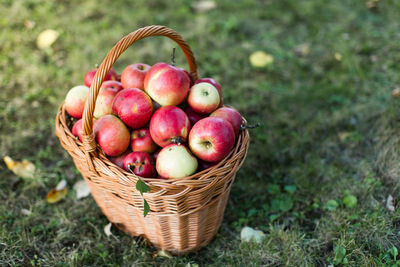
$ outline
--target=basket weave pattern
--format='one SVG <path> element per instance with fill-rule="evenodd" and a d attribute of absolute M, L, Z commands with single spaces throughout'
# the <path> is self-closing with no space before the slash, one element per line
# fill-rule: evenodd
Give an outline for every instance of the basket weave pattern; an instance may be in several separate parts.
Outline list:
<path fill-rule="evenodd" d="M 131 33 L 120 40 L 112 49 L 101 64 L 91 85 L 83 116 L 83 143 L 70 132 L 72 121 L 67 113 L 63 102 L 58 109 L 56 120 L 56 132 L 62 146 L 71 156 L 75 164 L 88 184 L 95 200 L 109 221 L 131 236 L 142 236 L 146 238 L 158 248 L 166 249 L 174 253 L 184 253 L 195 250 L 209 243 L 216 233 L 220 226 L 233 181 L 236 173 L 243 163 L 249 146 L 249 134 L 247 130 L 242 130 L 234 148 L 226 158 L 213 167 L 188 177 L 168 180 L 151 178 L 141 178 L 151 189 L 149 193 L 143 193 L 150 207 L 150 213 L 143 218 L 143 198 L 135 187 L 137 181 L 139 177 L 123 170 L 110 161 L 97 146 L 92 130 L 94 109 L 98 93 L 105 76 L 121 54 L 136 41 L 149 36 L 166 36 L 178 43 L 184 54 L 189 66 L 191 79 L 197 79 L 197 66 L 192 52 L 187 44 L 178 33 L 164 26 L 148 26 Z"/>

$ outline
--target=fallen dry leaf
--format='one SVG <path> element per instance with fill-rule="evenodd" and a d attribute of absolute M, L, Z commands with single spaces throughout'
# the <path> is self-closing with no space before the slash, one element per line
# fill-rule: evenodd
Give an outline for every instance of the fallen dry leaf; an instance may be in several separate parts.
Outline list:
<path fill-rule="evenodd" d="M 36 41 L 37 47 L 40 49 L 45 49 L 51 47 L 52 44 L 56 41 L 59 36 L 59 32 L 51 29 L 47 29 L 39 34 Z"/>
<path fill-rule="evenodd" d="M 262 51 L 256 51 L 251 54 L 249 58 L 251 65 L 254 67 L 260 68 L 265 67 L 272 64 L 274 62 L 274 58 L 273 56 Z"/>
<path fill-rule="evenodd" d="M 400 97 L 400 87 L 393 89 L 392 92 L 392 97 L 395 98 Z"/>
<path fill-rule="evenodd" d="M 170 258 L 170 259 L 174 257 L 167 251 L 163 249 L 162 249 L 153 254 L 153 257 L 163 257 Z"/>
<path fill-rule="evenodd" d="M 342 59 L 342 55 L 339 53 L 337 51 L 334 55 L 334 56 L 337 61 L 341 61 Z"/>
<path fill-rule="evenodd" d="M 248 242 L 253 241 L 260 244 L 265 237 L 265 235 L 262 231 L 258 230 L 254 230 L 253 228 L 249 227 L 245 226 L 247 227 L 242 228 L 241 233 L 241 241 L 244 242 Z"/>
<path fill-rule="evenodd" d="M 63 199 L 67 195 L 68 189 L 66 186 L 67 185 L 66 180 L 61 180 L 58 185 L 47 194 L 46 199 L 48 203 L 56 203 Z"/>
<path fill-rule="evenodd" d="M 349 137 L 350 133 L 348 132 L 340 132 L 338 135 L 341 142 L 343 142 Z"/>
<path fill-rule="evenodd" d="M 86 197 L 90 195 L 90 189 L 85 180 L 81 180 L 77 182 L 76 182 L 74 186 L 76 193 L 76 197 L 78 200 Z"/>
<path fill-rule="evenodd" d="M 310 49 L 310 45 L 309 43 L 305 43 L 303 44 L 297 45 L 297 46 L 293 48 L 293 53 L 298 56 L 305 56 L 309 54 Z"/>
<path fill-rule="evenodd" d="M 25 20 L 24 22 L 24 26 L 29 29 L 35 28 L 34 27 L 36 23 L 34 21 L 30 20 Z"/>
<path fill-rule="evenodd" d="M 394 204 L 394 200 L 392 196 L 390 194 L 387 198 L 386 203 L 386 208 L 391 211 L 394 212 L 395 210 Z"/>
<path fill-rule="evenodd" d="M 111 231 L 112 223 L 108 223 L 104 228 L 104 232 L 106 235 L 108 237 L 112 235 Z"/>
<path fill-rule="evenodd" d="M 199 1 L 195 3 L 191 6 L 198 12 L 206 12 L 216 8 L 217 5 L 216 4 L 214 1 Z"/>
<path fill-rule="evenodd" d="M 32 214 L 33 213 L 29 210 L 25 209 L 21 209 L 21 214 L 28 216 Z"/>
<path fill-rule="evenodd" d="M 14 161 L 11 157 L 7 156 L 6 155 L 3 159 L 9 169 L 17 175 L 23 178 L 33 178 L 33 176 L 35 172 L 35 165 L 27 160 L 23 160 L 22 162 L 16 161 Z"/>

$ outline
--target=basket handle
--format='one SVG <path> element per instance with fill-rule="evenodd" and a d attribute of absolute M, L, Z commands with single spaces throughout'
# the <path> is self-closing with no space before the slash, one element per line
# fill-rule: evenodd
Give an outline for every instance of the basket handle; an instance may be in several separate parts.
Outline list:
<path fill-rule="evenodd" d="M 185 56 L 189 67 L 191 79 L 195 81 L 198 77 L 196 62 L 192 51 L 189 46 L 177 32 L 167 27 L 159 25 L 153 25 L 141 28 L 127 35 L 120 40 L 116 44 L 107 55 L 99 67 L 94 77 L 90 87 L 88 98 L 85 105 L 83 116 L 83 132 L 82 139 L 85 150 L 90 153 L 95 152 L 97 147 L 94 137 L 92 128 L 93 124 L 93 116 L 96 100 L 101 86 L 106 75 L 119 57 L 125 50 L 135 42 L 144 38 L 152 36 L 165 36 L 173 40 L 179 45 Z"/>

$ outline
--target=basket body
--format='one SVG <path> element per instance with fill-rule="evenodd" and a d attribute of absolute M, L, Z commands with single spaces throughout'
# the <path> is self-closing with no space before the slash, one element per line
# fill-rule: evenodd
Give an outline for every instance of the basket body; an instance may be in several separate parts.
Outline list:
<path fill-rule="evenodd" d="M 99 68 L 91 86 L 83 117 L 83 143 L 71 134 L 72 118 L 66 113 L 64 102 L 60 105 L 56 118 L 56 133 L 63 148 L 68 152 L 87 183 L 96 202 L 110 222 L 131 236 L 142 236 L 150 241 L 155 247 L 167 250 L 176 254 L 185 253 L 196 250 L 210 242 L 220 227 L 231 188 L 237 172 L 245 160 L 250 140 L 249 134 L 246 129 L 242 130 L 234 147 L 227 157 L 216 165 L 208 169 L 183 178 L 170 179 L 142 178 L 123 170 L 110 161 L 96 145 L 92 131 L 93 111 L 99 89 L 105 76 L 120 54 L 134 42 L 148 36 L 160 35 L 169 37 L 179 44 L 187 59 L 190 67 L 192 79 L 196 79 L 197 75 L 196 64 L 190 48 L 176 32 L 163 26 L 149 26 L 131 33 L 119 41 L 109 53 Z M 150 192 L 141 195 L 136 189 L 136 182 L 141 178 L 150 188 Z M 150 211 L 146 217 L 143 216 L 143 196 L 150 206 Z"/>

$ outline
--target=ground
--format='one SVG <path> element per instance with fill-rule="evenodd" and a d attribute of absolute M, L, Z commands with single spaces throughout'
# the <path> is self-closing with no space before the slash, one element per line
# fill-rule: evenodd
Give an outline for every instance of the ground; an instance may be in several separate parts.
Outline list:
<path fill-rule="evenodd" d="M 218 1 L 215 9 L 202 12 L 196 9 L 193 1 L 94 1 L 1 0 L 0 5 L 0 154 L 17 159 L 28 159 L 35 164 L 37 171 L 34 179 L 22 179 L 11 173 L 4 164 L 0 164 L 0 265 L 27 266 L 146 266 L 150 265 L 181 266 L 324 266 L 330 265 L 377 266 L 400 264 L 396 251 L 400 246 L 400 214 L 395 204 L 399 197 L 400 102 L 390 94 L 400 83 L 400 19 L 400 0 L 327 1 L 303 0 Z M 214 77 L 222 84 L 225 102 L 236 107 L 251 124 L 259 122 L 261 127 L 251 130 L 251 144 L 247 158 L 233 186 L 222 225 L 215 239 L 198 253 L 171 258 L 153 257 L 155 250 L 139 239 L 132 238 L 112 227 L 115 237 L 107 237 L 102 230 L 108 222 L 91 197 L 78 201 L 71 186 L 81 178 L 68 154 L 62 149 L 55 134 L 54 120 L 57 108 L 71 87 L 83 83 L 83 74 L 102 60 L 114 43 L 124 35 L 142 26 L 161 23 L 177 30 L 190 44 L 198 61 L 199 72 L 202 77 Z M 128 49 L 115 66 L 119 73 L 129 63 L 169 61 L 173 43 L 163 38 L 152 38 L 141 41 Z M 47 204 L 45 196 L 62 178 L 67 179 L 70 190 L 66 198 L 57 204 Z M 245 225 L 265 231 L 266 237 L 261 244 L 240 242 L 240 230 Z M 45 29 L 55 29 L 61 34 L 51 48 L 41 50 L 36 47 L 36 37 Z M 253 68 L 248 57 L 258 49 L 273 56 L 274 62 L 265 68 Z M 390 194 L 394 199 L 395 211 L 390 211 L 385 205 Z M 185 67 L 184 57 L 177 52 L 177 65 Z M 27 216 L 20 212 L 23 208 L 33 212 Z"/>

